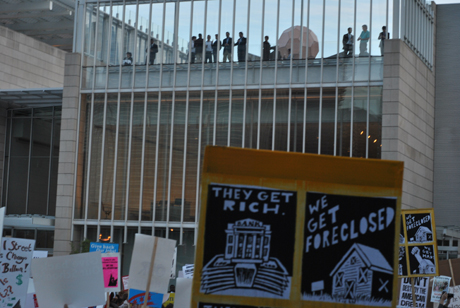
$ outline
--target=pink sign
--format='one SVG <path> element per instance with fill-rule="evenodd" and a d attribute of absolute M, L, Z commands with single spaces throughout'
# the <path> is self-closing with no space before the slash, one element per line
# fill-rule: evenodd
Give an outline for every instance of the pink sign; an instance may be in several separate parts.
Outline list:
<path fill-rule="evenodd" d="M 121 284 L 119 272 L 119 258 L 118 253 L 111 253 L 109 254 L 102 254 L 102 263 L 104 282 L 104 288 L 108 291 L 119 291 Z"/>

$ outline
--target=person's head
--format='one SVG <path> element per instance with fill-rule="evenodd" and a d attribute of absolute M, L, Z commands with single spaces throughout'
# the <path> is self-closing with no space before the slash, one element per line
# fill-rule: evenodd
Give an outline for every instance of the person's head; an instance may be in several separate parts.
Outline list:
<path fill-rule="evenodd" d="M 198 38 L 201 39 L 202 39 L 202 34 L 200 34 L 202 33 L 198 34 Z"/>
<path fill-rule="evenodd" d="M 348 29 L 348 33 L 351 34 L 352 32 L 352 27 L 349 27 Z"/>
<path fill-rule="evenodd" d="M 154 39 L 152 38 L 151 37 L 150 43 L 153 44 L 154 43 Z"/>
<path fill-rule="evenodd" d="M 363 25 L 362 28 L 364 31 L 367 31 L 367 27 L 368 29 L 367 25 Z"/>
<path fill-rule="evenodd" d="M 207 40 L 210 41 L 211 39 L 211 35 L 207 35 Z"/>
<path fill-rule="evenodd" d="M 126 54 L 128 58 L 131 58 L 132 57 L 132 53 L 131 52 L 127 52 L 127 54 Z"/>
<path fill-rule="evenodd" d="M 229 37 L 230 35 L 230 33 L 228 32 L 226 32 L 226 37 Z"/>
<path fill-rule="evenodd" d="M 265 41 L 268 41 L 269 40 L 269 36 L 265 36 Z"/>
<path fill-rule="evenodd" d="M 218 34 L 215 34 L 215 38 L 218 39 Z"/>
<path fill-rule="evenodd" d="M 192 40 L 195 41 L 197 39 L 196 36 L 192 36 Z"/>
<path fill-rule="evenodd" d="M 383 26 L 382 29 L 385 33 L 386 30 L 386 26 Z"/>
<path fill-rule="evenodd" d="M 239 37 L 243 38 L 241 37 L 243 37 L 243 32 L 239 32 Z"/>
<path fill-rule="evenodd" d="M 291 49 L 289 47 L 288 51 L 289 55 L 291 53 Z"/>

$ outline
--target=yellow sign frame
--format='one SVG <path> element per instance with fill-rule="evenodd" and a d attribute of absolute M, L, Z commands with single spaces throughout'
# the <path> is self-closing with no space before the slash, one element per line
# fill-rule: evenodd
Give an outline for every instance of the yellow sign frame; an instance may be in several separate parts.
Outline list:
<path fill-rule="evenodd" d="M 436 223 L 435 225 L 434 208 L 427 208 L 425 209 L 405 209 L 401 210 L 401 217 L 404 230 L 403 229 L 404 234 L 405 242 L 404 244 L 399 244 L 400 247 L 405 247 L 406 251 L 405 258 L 406 256 L 406 263 L 409 270 L 409 251 L 410 247 L 425 245 L 434 247 L 434 256 L 436 260 L 435 269 L 436 267 L 436 272 L 432 274 L 411 274 L 408 269 L 408 275 L 402 275 L 398 278 L 413 277 L 434 277 L 439 275 L 439 264 L 437 244 Z M 405 216 L 412 214 L 430 214 L 431 218 L 431 224 L 433 235 L 433 241 L 424 243 L 423 244 L 417 243 L 408 243 L 407 230 L 406 221 Z"/>
<path fill-rule="evenodd" d="M 288 308 L 309 307 L 370 307 L 357 304 L 306 301 L 301 299 L 301 280 L 303 249 L 304 235 L 304 222 L 306 207 L 306 192 L 318 192 L 353 196 L 374 197 L 395 197 L 397 201 L 395 213 L 395 227 L 393 283 L 393 291 L 392 307 L 396 306 L 398 298 L 398 269 L 399 233 L 401 214 L 401 202 L 403 175 L 403 162 L 327 156 L 319 155 L 210 146 L 205 150 L 202 174 L 201 191 L 200 223 L 198 230 L 191 307 L 196 308 L 200 302 L 208 303 L 236 305 L 248 305 L 256 307 L 284 307 Z M 207 208 L 208 185 L 212 183 L 257 186 L 278 189 L 297 191 L 297 204 L 293 276 L 291 282 L 291 291 L 289 299 L 243 297 L 235 296 L 217 295 L 200 293 L 200 281 L 203 268 L 204 240 L 206 229 L 205 225 Z"/>

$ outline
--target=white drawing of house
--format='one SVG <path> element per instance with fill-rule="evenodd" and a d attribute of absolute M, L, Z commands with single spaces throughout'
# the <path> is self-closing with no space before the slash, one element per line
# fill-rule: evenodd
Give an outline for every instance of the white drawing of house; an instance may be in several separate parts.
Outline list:
<path fill-rule="evenodd" d="M 354 300 L 357 298 L 380 298 L 391 291 L 391 287 L 389 284 L 392 279 L 393 273 L 393 269 L 379 250 L 361 244 L 355 243 L 351 247 L 338 263 L 330 274 L 333 278 L 332 296 L 350 300 Z"/>
<path fill-rule="evenodd" d="M 437 271 L 436 270 L 434 263 L 430 260 L 426 259 L 423 259 L 420 255 L 420 250 L 418 247 L 414 247 L 411 251 L 411 252 L 417 260 L 419 264 L 418 268 L 419 270 L 418 274 L 433 274 Z"/>
<path fill-rule="evenodd" d="M 227 235 L 225 254 L 225 259 L 231 260 L 232 262 L 243 263 L 260 263 L 269 261 L 270 253 L 270 246 L 271 234 L 270 225 L 265 225 L 260 221 L 249 219 L 245 219 L 228 224 L 228 229 L 225 231 Z"/>
<path fill-rule="evenodd" d="M 420 226 L 415 235 L 415 242 L 422 243 L 429 242 L 433 241 L 433 236 L 432 232 L 429 228 L 422 226 Z"/>

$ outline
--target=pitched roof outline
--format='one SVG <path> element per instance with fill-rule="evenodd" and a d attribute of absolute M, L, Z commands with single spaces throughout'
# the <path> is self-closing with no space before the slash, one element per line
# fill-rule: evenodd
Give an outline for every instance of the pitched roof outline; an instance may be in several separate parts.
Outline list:
<path fill-rule="evenodd" d="M 363 261 L 370 269 L 389 274 L 393 274 L 393 269 L 385 258 L 378 249 L 367 246 L 361 244 L 355 243 L 350 248 L 347 252 L 337 264 L 330 274 L 332 277 L 336 272 L 355 250 Z"/>

